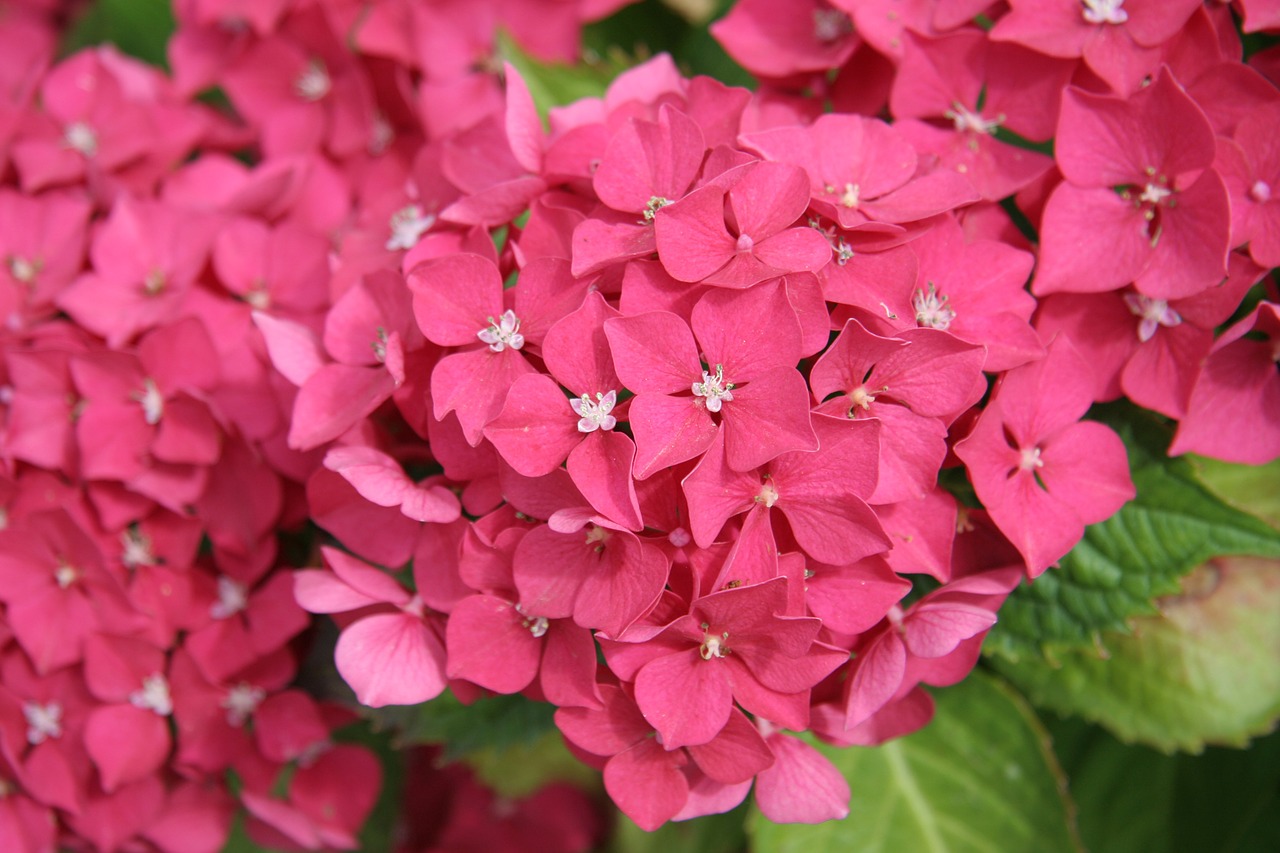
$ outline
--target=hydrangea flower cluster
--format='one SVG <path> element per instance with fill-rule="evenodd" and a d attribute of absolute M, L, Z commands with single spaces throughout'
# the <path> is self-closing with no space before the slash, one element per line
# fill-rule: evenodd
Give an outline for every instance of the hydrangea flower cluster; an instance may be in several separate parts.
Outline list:
<path fill-rule="evenodd" d="M 168 75 L 102 47 L 53 63 L 55 3 L 26 0 L 0 21 L 0 560 L 0 835 L 11 849 L 214 851 L 224 842 L 237 800 L 258 840 L 291 849 L 352 848 L 377 791 L 377 760 L 331 735 L 351 714 L 292 688 L 308 612 L 335 616 L 337 670 L 367 707 L 516 693 L 555 705 L 558 729 L 624 812 L 645 829 L 754 801 L 770 820 L 818 822 L 847 814 L 848 783 L 799 733 L 837 744 L 878 744 L 928 723 L 934 687 L 964 679 L 1010 590 L 1044 572 L 1135 493 L 1120 437 L 1085 415 L 1092 403 L 1125 397 L 1179 423 L 1172 449 L 1254 464 L 1280 457 L 1280 300 L 1265 273 L 1280 262 L 1277 55 L 1243 61 L 1235 15 L 1247 32 L 1280 28 L 1280 7 L 1270 1 L 992 0 L 741 0 L 711 31 L 761 83 L 754 93 L 683 73 L 664 55 L 620 74 L 603 94 L 540 114 L 524 78 L 497 58 L 496 22 L 539 60 L 574 61 L 583 24 L 617 10 L 621 0 L 409 2 L 179 0 Z M 288 571 L 275 532 L 310 520 L 326 534 L 308 569 Z M 939 481 L 944 468 L 966 478 L 981 505 L 963 505 Z M 216 111 L 195 96 L 216 85 L 230 106 Z"/>

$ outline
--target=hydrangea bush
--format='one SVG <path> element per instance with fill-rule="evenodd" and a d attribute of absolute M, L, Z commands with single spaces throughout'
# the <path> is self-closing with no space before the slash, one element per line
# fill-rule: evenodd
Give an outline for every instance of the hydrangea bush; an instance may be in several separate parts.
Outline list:
<path fill-rule="evenodd" d="M 1111 848 L 1100 803 L 1115 780 L 1089 767 L 1129 754 L 1107 734 L 1168 750 L 1246 744 L 1280 717 L 1276 480 L 1280 441 L 1280 107 L 1280 3 L 1263 0 L 745 0 L 721 6 L 617 0 L 177 0 L 173 2 L 6 0 L 0 17 L 0 848 L 21 852 L 285 850 L 644 849 L 646 831 L 700 850 L 744 845 L 740 804 L 751 800 L 751 845 L 839 844 L 842 849 L 963 849 L 974 831 L 1000 849 Z M 1257 823 L 1274 792 L 1239 808 L 1246 844 L 1279 829 Z M 947 800 L 956 785 L 1008 801 L 1004 812 Z M 93 41 L 129 31 L 160 65 Z M 1058 753 L 1016 686 L 1050 717 Z M 897 783 L 916 807 L 905 815 L 886 794 Z M 1257 750 L 1211 757 L 1253 769 Z M 1170 775 L 1183 766 L 1157 756 L 1145 768 Z"/>

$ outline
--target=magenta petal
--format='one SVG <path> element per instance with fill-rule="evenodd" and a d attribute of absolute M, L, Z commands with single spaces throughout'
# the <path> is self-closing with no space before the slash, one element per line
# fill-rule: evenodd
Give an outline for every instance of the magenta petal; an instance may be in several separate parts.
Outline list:
<path fill-rule="evenodd" d="M 484 427 L 500 414 L 510 388 L 521 375 L 536 371 L 517 351 L 508 348 L 499 353 L 482 348 L 447 355 L 437 363 L 432 373 L 431 384 L 435 417 L 440 420 L 450 411 L 455 411 L 467 442 L 474 447 L 481 443 Z"/>
<path fill-rule="evenodd" d="M 714 780 L 726 784 L 734 784 L 747 781 L 772 764 L 774 760 L 773 754 L 758 730 L 741 711 L 734 709 L 731 713 L 727 724 L 715 738 L 707 743 L 687 747 L 690 755 L 701 770 Z"/>
<path fill-rule="evenodd" d="M 299 450 L 311 449 L 340 436 L 390 397 L 397 383 L 384 367 L 357 367 L 340 364 L 328 364 L 315 371 L 301 388 L 295 401 L 288 441 L 290 447 Z"/>
<path fill-rule="evenodd" d="M 531 373 L 518 377 L 511 387 L 500 413 L 484 427 L 484 434 L 510 466 L 526 477 L 540 477 L 558 467 L 573 448 L 582 443 L 583 435 L 577 429 L 578 418 L 560 386 L 545 374 Z"/>
<path fill-rule="evenodd" d="M 561 621 L 550 625 L 545 636 L 540 678 L 540 685 L 548 701 L 561 708 L 572 707 L 599 708 L 602 702 L 596 679 L 597 664 L 596 647 L 591 632 L 578 626 Z"/>
<path fill-rule="evenodd" d="M 699 456 L 710 446 L 719 429 L 698 397 L 675 397 L 659 394 L 644 394 L 632 399 L 628 418 L 637 446 L 634 472 L 636 479 L 645 479 L 658 471 Z"/>
<path fill-rule="evenodd" d="M 300 607 L 312 613 L 340 613 L 382 603 L 380 599 L 374 598 L 359 592 L 337 578 L 333 573 L 326 570 L 313 569 L 294 572 L 294 596 Z"/>
<path fill-rule="evenodd" d="M 126 705 L 110 705 L 95 709 L 86 721 L 84 733 L 85 747 L 99 771 L 104 791 L 110 792 L 125 784 L 139 780 L 159 770 L 168 756 L 171 744 L 167 721 L 153 711 Z"/>
<path fill-rule="evenodd" d="M 479 255 L 458 253 L 422 262 L 409 271 L 407 277 L 408 285 L 414 296 L 414 311 L 419 327 L 428 339 L 442 346 L 463 346 L 478 342 L 477 333 L 486 328 L 489 317 L 497 318 L 503 313 L 502 282 L 498 269 L 493 262 Z"/>
<path fill-rule="evenodd" d="M 732 258 L 736 250 L 735 238 L 730 235 L 724 223 L 724 190 L 714 185 L 706 185 L 674 203 L 660 209 L 654 219 L 655 235 L 659 258 L 665 268 L 674 278 L 688 282 L 697 282 L 720 269 Z"/>
<path fill-rule="evenodd" d="M 797 738 L 776 733 L 767 741 L 776 758 L 773 766 L 761 772 L 757 778 L 755 790 L 756 803 L 765 817 L 776 823 L 819 823 L 829 820 L 841 820 L 847 816 L 850 793 L 848 782 L 830 762 L 813 747 Z"/>
<path fill-rule="evenodd" d="M 685 321 L 675 314 L 659 311 L 605 320 L 604 327 L 621 382 L 635 394 L 652 393 L 670 394 L 685 391 L 701 378 L 702 369 L 693 335 Z"/>
<path fill-rule="evenodd" d="M 707 548 L 716 540 L 725 522 L 733 516 L 753 507 L 753 498 L 761 492 L 763 482 L 758 471 L 735 472 L 725 464 L 722 439 L 718 436 L 695 468 L 682 482 L 682 488 L 689 503 L 689 527 L 699 548 Z"/>
<path fill-rule="evenodd" d="M 1137 278 L 1152 256 L 1153 250 L 1141 209 L 1108 188 L 1083 189 L 1063 182 L 1054 191 L 1045 207 L 1041 229 L 1041 253 L 1033 288 L 1037 296 L 1057 292 L 1100 292 L 1118 289 Z"/>
<path fill-rule="evenodd" d="M 1045 463 L 1039 474 L 1050 493 L 1074 508 L 1086 525 L 1107 519 L 1136 494 L 1131 480 L 1126 450 L 1119 436 L 1107 426 L 1091 421 L 1083 421 L 1067 428 L 1044 443 L 1043 459 Z"/>
<path fill-rule="evenodd" d="M 437 697 L 445 688 L 445 652 L 434 630 L 419 617 L 406 613 L 388 613 L 368 616 L 347 627 L 340 636 L 335 649 L 335 660 L 339 672 L 355 692 L 358 699 L 364 706 L 379 707 L 390 704 L 416 704 Z"/>
<path fill-rule="evenodd" d="M 451 678 L 463 678 L 497 693 L 510 694 L 524 690 L 537 674 L 543 644 L 531 632 L 532 618 L 518 612 L 511 603 L 487 595 L 475 595 L 464 599 L 457 604 L 449 615 L 446 637 L 448 656 L 447 674 Z"/>
<path fill-rule="evenodd" d="M 758 467 L 787 451 L 812 451 L 818 448 L 809 414 L 809 391 L 803 377 L 792 367 L 778 367 L 766 371 L 742 388 L 733 390 L 734 399 L 724 404 L 723 412 L 726 456 L 729 467 L 737 471 L 747 471 Z"/>
<path fill-rule="evenodd" d="M 584 628 L 599 628 L 611 636 L 617 636 L 633 623 L 651 610 L 658 600 L 668 579 L 669 561 L 660 549 L 629 538 L 630 546 L 622 550 L 617 558 L 602 563 L 584 577 L 574 604 L 574 621 Z"/>
<path fill-rule="evenodd" d="M 868 718 L 886 704 L 897 692 L 901 686 L 906 667 L 907 653 L 901 637 L 892 626 L 854 661 L 852 674 L 848 682 L 848 695 L 846 707 L 846 729 L 852 728 Z"/>
<path fill-rule="evenodd" d="M 1194 184 L 1176 194 L 1177 206 L 1162 208 L 1160 229 L 1152 243 L 1156 249 L 1147 267 L 1135 280 L 1135 287 L 1141 292 L 1157 299 L 1176 299 L 1194 295 L 1222 282 L 1227 277 L 1227 261 L 1231 246 L 1230 223 L 1230 201 L 1221 177 L 1212 169 L 1205 171 Z"/>
<path fill-rule="evenodd" d="M 925 658 L 939 658 L 954 651 L 960 642 L 990 628 L 996 622 L 996 615 L 989 609 L 961 602 L 927 601 L 914 608 L 905 621 L 906 645 L 912 655 Z"/>
<path fill-rule="evenodd" d="M 596 430 L 577 443 L 568 456 L 567 467 L 570 477 L 595 510 L 615 522 L 631 530 L 640 531 L 643 527 L 632 471 L 636 445 L 626 435 L 610 430 Z"/>
<path fill-rule="evenodd" d="M 659 828 L 683 808 L 688 796 L 688 782 L 678 768 L 674 757 L 653 739 L 644 739 L 610 759 L 604 769 L 603 777 L 606 790 L 619 808 L 641 828 L 651 832 Z"/>
<path fill-rule="evenodd" d="M 669 749 L 708 742 L 725 727 L 733 704 L 733 694 L 722 659 L 700 660 L 698 649 L 690 647 L 687 651 L 656 658 L 640 669 L 635 679 L 635 699 L 646 719 L 662 736 L 664 746 Z"/>

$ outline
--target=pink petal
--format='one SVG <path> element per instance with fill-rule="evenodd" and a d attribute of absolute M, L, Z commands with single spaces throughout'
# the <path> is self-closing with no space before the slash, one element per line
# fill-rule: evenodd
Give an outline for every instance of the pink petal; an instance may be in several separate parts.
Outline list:
<path fill-rule="evenodd" d="M 369 615 L 342 631 L 335 649 L 335 660 L 339 672 L 351 687 L 362 704 L 372 707 L 380 707 L 390 704 L 417 704 L 437 697 L 446 687 L 445 652 L 434 630 L 418 617 L 403 613 Z"/>

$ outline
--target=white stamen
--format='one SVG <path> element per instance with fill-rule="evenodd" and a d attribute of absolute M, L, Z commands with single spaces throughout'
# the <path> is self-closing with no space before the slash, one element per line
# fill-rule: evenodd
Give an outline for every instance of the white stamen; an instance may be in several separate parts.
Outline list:
<path fill-rule="evenodd" d="M 771 480 L 766 479 L 760 491 L 754 498 L 755 502 L 762 503 L 768 508 L 773 507 L 779 498 L 779 493 Z"/>
<path fill-rule="evenodd" d="M 616 404 L 617 390 L 611 390 L 606 394 L 596 393 L 596 401 L 591 401 L 588 395 L 584 394 L 579 398 L 570 400 L 570 404 L 573 410 L 580 418 L 577 427 L 580 432 L 589 433 L 598 429 L 603 430 L 611 430 L 616 426 L 617 420 L 610 413 Z"/>
<path fill-rule="evenodd" d="M 735 385 L 724 381 L 723 366 L 717 363 L 714 377 L 707 371 L 702 372 L 703 382 L 692 382 L 692 393 L 696 396 L 706 398 L 706 409 L 711 412 L 720 412 L 724 402 L 733 400 L 732 390 Z"/>
<path fill-rule="evenodd" d="M 380 113 L 374 117 L 369 144 L 369 153 L 376 156 L 385 152 L 395 139 L 394 129 L 385 116 Z"/>
<path fill-rule="evenodd" d="M 411 248 L 418 242 L 422 235 L 434 225 L 437 217 L 431 213 L 425 213 L 419 204 L 411 204 L 393 213 L 389 223 L 391 234 L 384 247 L 389 251 L 406 250 Z"/>
<path fill-rule="evenodd" d="M 920 290 L 916 291 L 913 298 L 913 306 L 916 312 L 916 320 L 918 325 L 943 331 L 947 330 L 956 317 L 956 312 L 947 305 L 948 297 L 944 295 L 939 295 L 933 282 L 929 282 L 927 292 Z"/>
<path fill-rule="evenodd" d="M 953 120 L 956 132 L 972 131 L 977 133 L 992 134 L 1003 121 L 1003 116 L 991 120 L 985 119 L 974 113 L 958 102 L 953 102 L 952 109 L 945 111 L 944 116 Z"/>
<path fill-rule="evenodd" d="M 243 682 L 230 689 L 219 705 L 227 711 L 226 718 L 229 724 L 235 727 L 241 727 L 266 697 L 265 689 Z"/>
<path fill-rule="evenodd" d="M 853 209 L 858 207 L 860 200 L 860 187 L 856 184 L 846 183 L 842 194 L 839 201 L 844 207 Z"/>
<path fill-rule="evenodd" d="M 655 217 L 658 210 L 672 203 L 672 201 L 664 197 L 656 196 L 652 196 L 647 203 L 645 210 L 643 212 L 644 220 L 641 224 L 652 221 Z"/>
<path fill-rule="evenodd" d="M 1270 200 L 1272 196 L 1272 190 L 1268 183 L 1259 179 L 1252 186 L 1249 191 L 1249 195 L 1252 200 L 1257 203 L 1264 203 Z"/>
<path fill-rule="evenodd" d="M 158 294 L 164 290 L 167 283 L 167 279 L 165 273 L 158 269 L 153 269 L 148 273 L 143 282 L 143 289 L 146 294 L 153 296 Z"/>
<path fill-rule="evenodd" d="M 836 9 L 822 8 L 813 11 L 814 36 L 817 41 L 827 43 L 833 42 L 844 36 L 852 33 L 853 29 L 852 22 L 846 14 Z"/>
<path fill-rule="evenodd" d="M 23 257 L 14 255 L 7 258 L 7 266 L 11 275 L 15 280 L 24 284 L 32 284 L 40 268 L 40 263 L 31 261 Z"/>
<path fill-rule="evenodd" d="M 855 410 L 860 409 L 865 412 L 869 410 L 876 397 L 867 390 L 866 386 L 862 386 L 853 390 L 850 396 L 851 405 L 848 416 L 852 418 L 856 415 Z"/>
<path fill-rule="evenodd" d="M 513 310 L 507 309 L 497 321 L 492 317 L 488 318 L 490 325 L 477 333 L 477 337 L 483 342 L 489 345 L 489 349 L 494 352 L 501 352 L 508 347 L 514 350 L 522 349 L 525 340 L 523 335 L 519 334 L 520 323 Z"/>
<path fill-rule="evenodd" d="M 37 745 L 49 738 L 59 738 L 62 733 L 61 724 L 62 708 L 56 701 L 45 704 L 30 701 L 23 704 L 23 713 L 28 724 L 27 739 L 31 745 Z"/>
<path fill-rule="evenodd" d="M 302 100 L 314 102 L 320 100 L 328 94 L 332 87 L 332 81 L 323 63 L 318 59 L 312 59 L 303 72 L 296 80 L 294 85 L 295 91 Z"/>
<path fill-rule="evenodd" d="M 1044 463 L 1041 457 L 1041 450 L 1038 446 L 1033 448 L 1021 450 L 1019 466 L 1020 470 L 1025 471 L 1043 467 Z"/>
<path fill-rule="evenodd" d="M 1082 16 L 1085 21 L 1092 24 L 1100 24 L 1104 23 L 1117 24 L 1125 23 L 1128 19 L 1128 14 L 1122 8 L 1124 0 L 1083 0 Z"/>
<path fill-rule="evenodd" d="M 77 121 L 65 126 L 63 138 L 64 145 L 88 158 L 94 157 L 98 150 L 98 139 L 96 133 L 91 126 L 84 122 Z"/>
<path fill-rule="evenodd" d="M 129 700 L 132 705 L 141 709 L 148 709 L 160 716 L 168 716 L 172 714 L 173 710 L 172 700 L 167 681 L 163 674 L 156 673 L 144 678 L 142 689 L 130 694 Z"/>
<path fill-rule="evenodd" d="M 704 633 L 704 639 L 700 649 L 700 655 L 703 660 L 709 660 L 713 658 L 724 658 L 730 651 L 725 644 L 729 635 L 727 631 L 717 636 L 708 632 L 709 626 L 706 622 L 702 626 Z"/>
<path fill-rule="evenodd" d="M 248 591 L 246 586 L 224 575 L 218 577 L 217 585 L 219 600 L 210 606 L 210 614 L 212 618 L 222 620 L 230 617 L 242 611 L 247 607 Z"/>
<path fill-rule="evenodd" d="M 265 311 L 271 307 L 271 296 L 264 281 L 259 280 L 254 283 L 252 288 L 246 292 L 243 296 L 244 301 L 254 309 L 258 311 Z"/>
<path fill-rule="evenodd" d="M 1164 300 L 1154 299 L 1142 294 L 1128 293 L 1123 297 L 1131 313 L 1140 318 L 1138 333 L 1139 340 L 1146 343 L 1154 336 L 1159 326 L 1174 327 L 1182 323 L 1181 315 Z"/>
<path fill-rule="evenodd" d="M 144 388 L 142 392 L 135 395 L 135 399 L 139 402 L 143 410 L 145 422 L 150 425 L 156 425 L 162 418 L 164 411 L 165 403 L 163 395 L 159 390 L 154 381 L 149 377 L 144 379 Z"/>
<path fill-rule="evenodd" d="M 55 580 L 61 589 L 66 589 L 79 578 L 79 572 L 73 567 L 64 564 L 57 567 L 54 574 Z"/>
<path fill-rule="evenodd" d="M 135 527 L 130 527 L 121 534 L 120 539 L 123 549 L 120 559 L 123 565 L 131 569 L 141 566 L 151 566 L 156 565 L 156 559 L 151 549 L 151 540 Z"/>
<path fill-rule="evenodd" d="M 1151 183 L 1148 183 L 1139 197 L 1139 202 L 1154 204 L 1160 204 L 1173 193 L 1166 187 Z"/>

